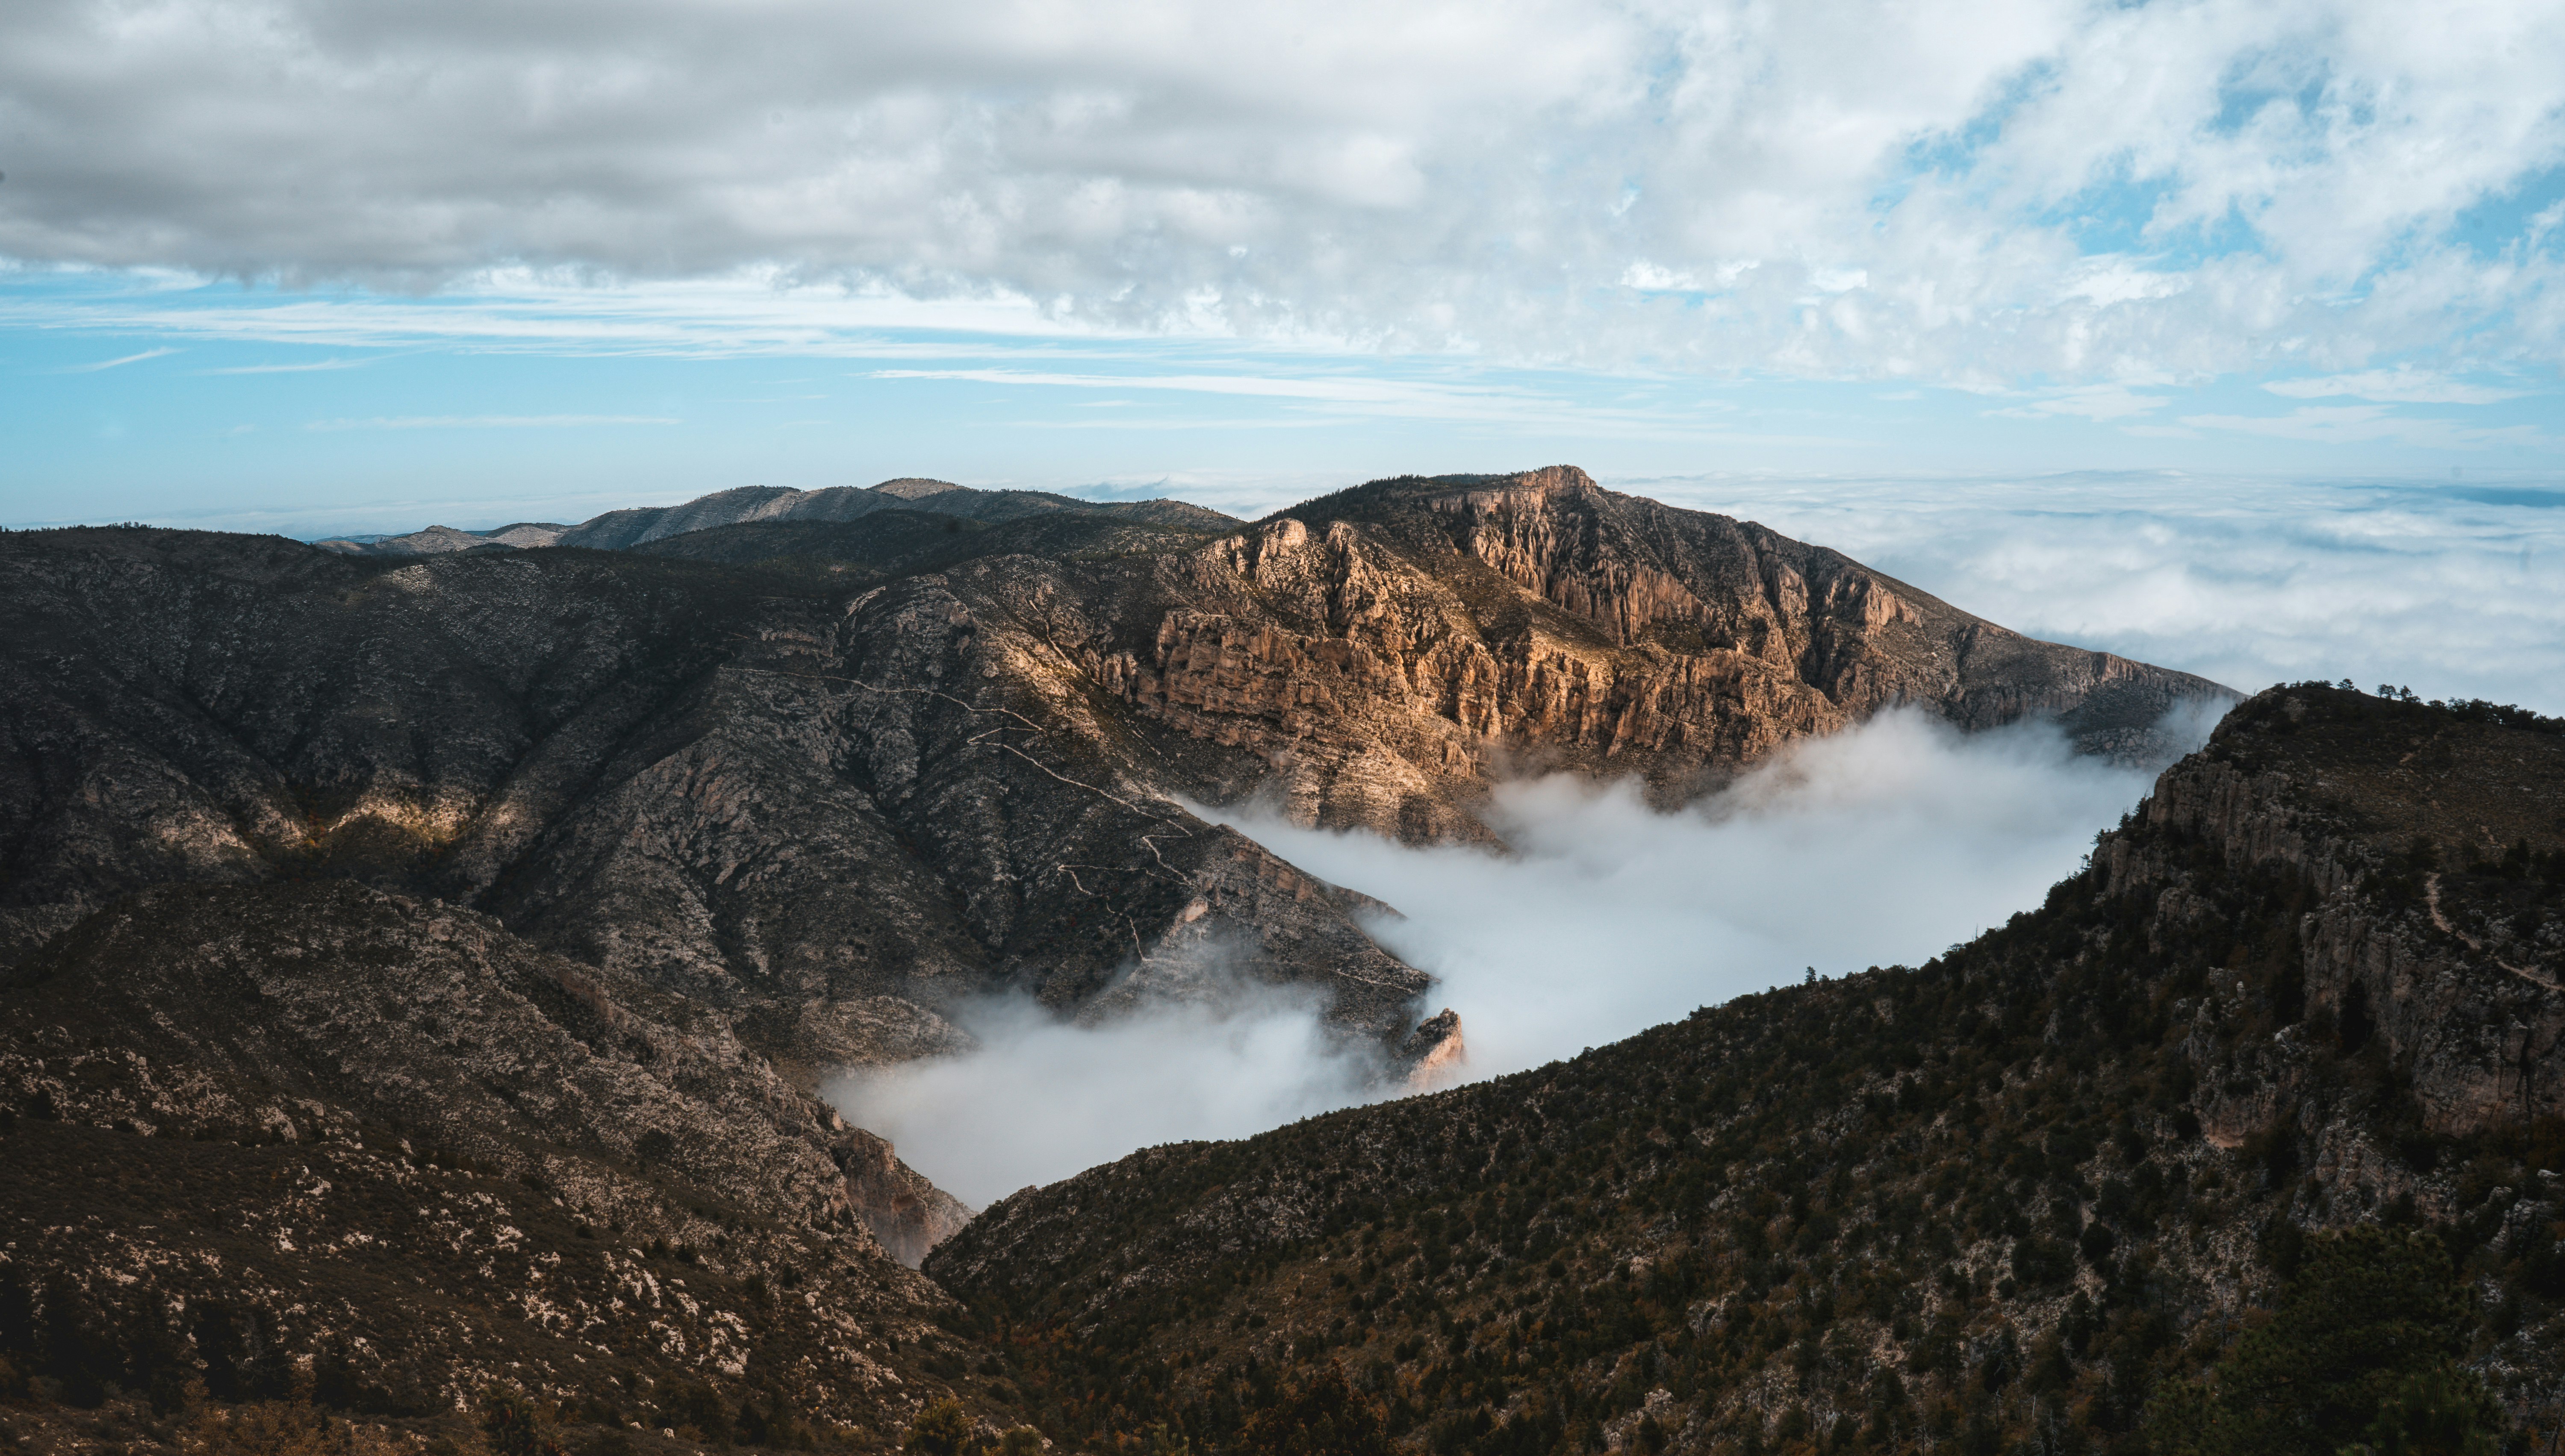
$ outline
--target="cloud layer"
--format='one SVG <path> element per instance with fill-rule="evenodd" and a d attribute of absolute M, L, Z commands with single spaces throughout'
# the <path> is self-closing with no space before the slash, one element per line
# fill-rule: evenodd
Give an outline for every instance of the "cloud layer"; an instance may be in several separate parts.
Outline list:
<path fill-rule="evenodd" d="M 1494 819 L 1516 852 L 1407 848 L 1373 836 L 1302 830 L 1259 814 L 1229 820 L 1306 870 L 1385 900 L 1404 914 L 1371 927 L 1381 941 L 1443 981 L 1434 996 L 1462 1013 L 1474 1078 L 1535 1066 L 1776 982 L 1926 958 L 2033 904 L 2146 789 L 2148 775 L 2071 756 L 2054 731 L 2019 729 L 1964 737 L 1915 714 L 1898 713 L 1783 754 L 1721 794 L 1681 813 L 1654 813 L 1630 787 L 1556 777 L 1502 788 Z M 829 1091 L 851 1119 L 892 1140 L 910 1163 L 975 1205 L 1161 1142 L 1239 1136 L 1381 1095 L 1373 1064 L 1325 1042 L 1305 1004 L 1255 994 L 1225 1016 L 1191 1008 L 1150 1013 L 1091 1028 L 1056 1022 L 1027 1004 L 988 1004 L 962 1013 L 980 1048 L 970 1054 L 865 1074 Z"/>
<path fill-rule="evenodd" d="M 2176 472 L 2094 473 L 2061 477 L 1918 481 L 1666 478 L 1619 485 L 1673 504 L 1750 518 L 1796 537 L 1820 542 L 2012 629 L 2199 673 L 2242 691 L 2308 678 L 2410 686 L 2425 697 L 2487 697 L 2565 713 L 2565 496 L 2548 477 L 2477 476 L 2433 483 L 2200 477 Z"/>
<path fill-rule="evenodd" d="M 35 0 L 14 10 L 0 74 L 0 258 L 419 287 L 517 266 L 632 280 L 771 278 L 845 282 L 926 297 L 1013 297 L 1093 324 L 1318 336 L 1581 362 L 1989 382 L 2185 377 L 2278 364 L 2350 373 L 2400 351 L 2504 367 L 2557 361 L 2565 13 L 2550 5 L 2268 0 L 2009 0 L 1957 10 L 1852 0 L 1676 6 L 1621 0 L 1260 7 L 1132 0 L 963 0 L 946 6 L 686 0 L 400 5 L 371 0 Z"/>

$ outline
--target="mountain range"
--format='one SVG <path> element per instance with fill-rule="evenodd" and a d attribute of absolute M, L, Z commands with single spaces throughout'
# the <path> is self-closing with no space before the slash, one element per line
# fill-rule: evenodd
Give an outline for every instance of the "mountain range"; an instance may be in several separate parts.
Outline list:
<path fill-rule="evenodd" d="M 865 490 L 733 492 L 584 521 L 319 543 L 123 526 L 0 534 L 0 1151 L 10 1164 L 0 1299 L 0 1384 L 45 1443 L 222 1444 L 276 1400 L 350 1439 L 446 1440 L 472 1410 L 621 1451 L 956 1442 L 1006 1429 L 1087 1449 L 1821 1451 L 2142 1442 L 2154 1393 L 2215 1389 L 2228 1330 L 2344 1257 L 2330 1229 L 2429 1230 L 2479 1306 L 2431 1328 L 2516 1435 L 2551 1431 L 2558 1101 L 2565 763 L 2537 716 L 2301 687 L 2250 699 L 2042 907 L 1936 962 L 1750 997 L 1561 1065 L 1220 1144 L 1155 1149 L 973 1214 L 816 1097 L 826 1076 L 965 1048 L 968 999 L 1017 992 L 1068 1019 L 1297 986 L 1389 1086 L 1460 1058 L 1464 1024 L 1365 928 L 1389 908 L 1305 873 L 1193 807 L 1266 806 L 1299 824 L 1504 848 L 1490 796 L 1506 777 L 1547 770 L 1638 778 L 1661 805 L 1690 801 L 1788 744 L 1905 705 L 1971 730 L 2047 718 L 2084 752 L 2164 766 L 2169 710 L 2235 701 L 2205 679 L 2011 633 L 1825 548 L 1616 492 L 1558 466 L 1517 475 L 1378 480 L 1248 522 L 1175 502 L 1107 504 L 907 479 Z"/>

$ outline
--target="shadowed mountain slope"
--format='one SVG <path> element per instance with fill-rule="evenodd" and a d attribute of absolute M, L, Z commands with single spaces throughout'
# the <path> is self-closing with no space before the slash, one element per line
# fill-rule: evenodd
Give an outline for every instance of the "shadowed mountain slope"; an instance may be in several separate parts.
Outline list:
<path fill-rule="evenodd" d="M 1042 643 L 999 601 L 923 575 L 847 598 L 786 577 L 680 561 L 554 551 L 381 563 L 348 560 L 271 539 L 101 530 L 9 539 L 14 670 L 4 685 L 0 908 L 22 954 L 121 891 L 173 880 L 258 883 L 289 875 L 331 873 L 489 910 L 541 943 L 720 1007 L 807 1084 L 827 1067 L 936 1049 L 958 1035 L 933 1010 L 953 995 L 1018 985 L 1072 1011 L 1134 967 L 1176 989 L 1213 957 L 1245 973 L 1313 983 L 1347 1028 L 1390 1039 L 1405 1033 L 1426 980 L 1372 945 L 1327 892 L 1244 839 L 1190 816 L 1130 766 L 1137 746 L 1045 679 Z"/>
<path fill-rule="evenodd" d="M 2156 1449 L 2298 1451 L 2298 1445 L 2229 1446 L 2181 1423 L 2192 1371 L 2272 1367 L 2275 1336 L 2228 1351 L 2261 1304 L 2320 1305 L 2312 1249 L 2370 1283 L 2341 1320 L 2387 1319 L 2392 1274 L 2455 1324 L 2400 1337 L 2380 1380 L 2462 1359 L 2495 1392 L 2515 1443 L 2534 1448 L 2565 1424 L 2565 724 L 2505 728 L 2485 716 L 2308 686 L 2266 693 L 2239 707 L 2042 906 L 1936 961 L 1749 996 L 1578 1058 L 1476 1087 L 1326 1116 L 1237 1144 L 1167 1145 L 999 1202 L 930 1257 L 926 1270 L 1016 1344 L 1054 1430 L 1086 1439 L 1163 1424 L 1209 1449 L 1234 1450 L 1265 1411 L 1322 1389 L 1337 1362 L 1404 1450 L 1463 1451 L 2146 1450 L 2149 1401 L 2163 1392 Z M 2323 1242 L 2327 1229 L 2418 1230 L 2417 1243 Z M 2370 1416 L 2308 1410 L 2308 1427 L 2348 1441 Z M 2368 1379 L 2346 1345 L 2313 1367 L 2341 1380 Z"/>

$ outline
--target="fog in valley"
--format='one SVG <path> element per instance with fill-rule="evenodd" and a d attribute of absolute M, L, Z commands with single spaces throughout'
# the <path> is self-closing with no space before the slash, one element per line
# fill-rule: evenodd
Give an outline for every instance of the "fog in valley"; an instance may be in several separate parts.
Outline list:
<path fill-rule="evenodd" d="M 1454 846 L 1410 848 L 1371 834 L 1304 829 L 1253 809 L 1203 812 L 1243 830 L 1303 869 L 1398 908 L 1367 927 L 1389 949 L 1442 980 L 1426 1010 L 1449 1006 L 1463 1017 L 1470 1079 L 1528 1069 L 1774 983 L 1923 960 L 2036 903 L 2146 791 L 2153 772 L 2076 756 L 2052 728 L 2034 725 L 1966 736 L 1915 711 L 1895 711 L 1835 736 L 1798 743 L 1716 794 L 1673 813 L 1650 809 L 1637 786 L 1559 775 L 1501 786 L 1490 817 L 1512 852 Z M 975 1206 L 1162 1142 L 1246 1136 L 1316 1112 L 1407 1092 L 1371 1057 L 1325 1036 L 1312 1001 L 1291 992 L 1245 987 L 1227 1011 L 1169 1007 L 1089 1027 L 1062 1022 L 1025 1001 L 982 1003 L 959 1012 L 977 1050 L 844 1079 L 830 1093 L 851 1119 L 893 1141 L 909 1163 Z M 2172 726 L 2187 743 L 2206 736 L 2207 719 L 2193 715 Z"/>

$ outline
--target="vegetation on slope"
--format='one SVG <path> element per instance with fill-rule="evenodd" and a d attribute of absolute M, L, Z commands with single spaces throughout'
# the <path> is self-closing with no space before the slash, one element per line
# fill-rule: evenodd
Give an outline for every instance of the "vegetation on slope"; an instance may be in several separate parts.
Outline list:
<path fill-rule="evenodd" d="M 2136 817 L 2109 839 L 2179 877 L 2117 887 L 2102 861 L 2057 886 L 2043 907 L 1932 962 L 1750 996 L 1568 1062 L 1433 1098 L 1339 1113 L 1239 1144 L 1166 1146 L 998 1205 L 931 1257 L 928 1271 L 973 1302 L 1057 1436 L 1107 1445 L 1161 1428 L 1206 1450 L 1257 1449 L 1258 1420 L 1343 1368 L 1404 1449 L 1501 1453 L 1625 1449 L 1770 1454 L 1956 1448 L 1967 1455 L 2139 1450 L 2296 1450 L 2368 1430 L 2386 1401 L 2470 1410 L 2489 1384 L 2515 1443 L 2545 1442 L 2557 1429 L 2565 1123 L 2490 1116 L 2466 1132 L 2425 1115 L 2413 1057 L 2309 995 L 2300 926 L 2328 896 L 2313 867 L 2228 865 L 2211 832 Z M 2399 1352 L 2312 1427 L 2222 1420 L 2304 1355 L 2289 1311 L 2325 1307 L 2345 1261 L 2403 1292 L 2379 1307 Z M 2516 919 L 2554 926 L 2565 903 L 2565 863 L 2552 830 L 2442 876 L 2446 900 L 2500 898 Z M 2211 754 L 2284 754 L 2335 727 L 2362 743 L 2436 710 L 2304 690 L 2260 700 L 2255 713 L 2300 716 L 2278 748 L 2236 732 Z M 2369 887 L 2342 890 L 2395 935 L 2416 915 L 2386 862 Z M 2249 1135 L 2213 1140 L 2199 1113 L 2269 1093 Z M 2278 1039 L 2296 1058 L 2286 1079 L 2246 1056 Z M 2471 734 L 2518 733 L 2437 713 L 2436 725 Z"/>

